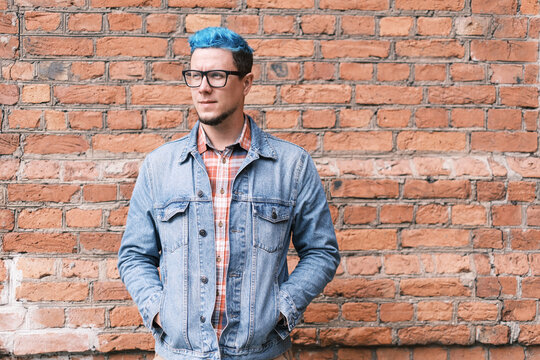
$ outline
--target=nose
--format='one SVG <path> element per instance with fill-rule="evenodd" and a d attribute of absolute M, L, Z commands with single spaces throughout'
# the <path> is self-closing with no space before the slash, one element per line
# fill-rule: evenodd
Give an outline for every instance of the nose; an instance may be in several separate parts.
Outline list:
<path fill-rule="evenodd" d="M 199 92 L 210 92 L 212 91 L 212 87 L 209 85 L 207 76 L 205 75 L 204 75 L 201 81 L 201 83 L 198 89 L 199 89 Z"/>

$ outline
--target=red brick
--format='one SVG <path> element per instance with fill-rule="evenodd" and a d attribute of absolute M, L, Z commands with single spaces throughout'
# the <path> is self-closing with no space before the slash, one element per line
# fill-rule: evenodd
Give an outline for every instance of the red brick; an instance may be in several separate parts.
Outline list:
<path fill-rule="evenodd" d="M 85 111 L 78 112 L 68 112 L 68 120 L 71 128 L 78 130 L 87 130 L 98 129 L 103 127 L 103 117 L 101 112 Z"/>
<path fill-rule="evenodd" d="M 436 204 L 428 204 L 430 205 L 419 206 L 416 216 L 416 222 L 422 224 L 440 224 L 448 222 L 448 207 Z"/>
<path fill-rule="evenodd" d="M 311 85 L 286 85 L 282 86 L 281 93 L 282 98 L 285 102 L 293 104 L 306 103 L 348 103 L 351 98 L 351 87 L 346 85 L 331 85 L 313 84 Z"/>
<path fill-rule="evenodd" d="M 477 329 L 477 341 L 485 344 L 502 345 L 507 344 L 509 341 L 510 327 L 503 325 L 497 325 L 493 326 L 482 326 Z"/>
<path fill-rule="evenodd" d="M 84 85 L 73 85 L 69 86 L 56 86 L 54 89 L 54 95 L 60 103 L 67 104 L 124 104 L 126 101 L 126 97 L 125 88 L 121 86 Z"/>
<path fill-rule="evenodd" d="M 368 16 L 351 16 L 345 15 L 341 17 L 341 23 L 342 33 L 348 35 L 375 35 L 375 21 L 374 17 Z"/>
<path fill-rule="evenodd" d="M 393 298 L 395 295 L 395 288 L 394 281 L 389 279 L 385 279 L 369 280 L 361 278 L 343 279 L 335 278 L 325 287 L 324 294 L 328 296 L 338 297 L 342 296 L 348 298 L 370 298 L 374 297 L 381 298 Z"/>
<path fill-rule="evenodd" d="M 504 183 L 500 182 L 479 181 L 477 184 L 477 197 L 479 201 L 487 201 L 498 200 L 504 198 L 506 194 L 506 189 Z"/>
<path fill-rule="evenodd" d="M 13 309 L 8 308 L 0 313 L 0 331 L 9 331 L 14 332 L 24 326 L 25 319 L 25 315 L 26 311 L 22 308 L 11 308 Z"/>
<path fill-rule="evenodd" d="M 521 111 L 516 109 L 489 109 L 488 112 L 488 129 L 501 130 L 520 130 L 522 122 L 521 115 Z"/>
<path fill-rule="evenodd" d="M 93 308 L 70 308 L 67 316 L 69 327 L 104 327 L 105 323 L 105 308 Z"/>
<path fill-rule="evenodd" d="M 480 81 L 484 80 L 485 76 L 485 68 L 481 65 L 469 64 L 465 64 L 459 63 L 457 64 L 452 64 L 450 67 L 450 72 L 452 80 L 465 82 L 466 81 Z"/>
<path fill-rule="evenodd" d="M 470 335 L 471 331 L 469 327 L 465 325 L 441 325 L 439 326 L 424 326 L 410 327 L 398 330 L 398 335 L 400 343 L 405 345 L 422 344 L 434 344 L 432 343 L 447 345 L 468 345 L 472 343 Z"/>
<path fill-rule="evenodd" d="M 342 306 L 342 315 L 344 319 L 352 321 L 377 321 L 377 304 L 373 303 L 344 303 Z"/>
<path fill-rule="evenodd" d="M 335 28 L 336 20 L 335 16 L 329 15 L 305 15 L 301 17 L 301 21 L 300 26 L 304 34 L 330 34 L 330 35 L 335 33 Z"/>
<path fill-rule="evenodd" d="M 522 325 L 518 340 L 521 344 L 528 345 L 540 345 L 540 326 L 536 324 L 532 325 Z M 518 348 L 514 350 L 516 354 L 501 354 L 503 355 L 497 359 L 502 359 L 508 355 L 515 356 L 512 358 L 521 359 L 515 355 L 517 354 L 521 357 L 523 349 L 522 348 Z M 520 358 L 523 359 L 523 357 Z"/>
<path fill-rule="evenodd" d="M 40 208 L 35 210 L 28 209 L 24 209 L 19 213 L 18 220 L 18 227 L 22 229 L 33 229 L 56 228 L 58 229 L 62 227 L 62 210 L 55 208 Z"/>
<path fill-rule="evenodd" d="M 439 1 L 425 0 L 397 0 L 395 5 L 397 9 L 404 10 L 430 10 L 453 11 L 458 11 L 464 9 L 464 0 Z"/>
<path fill-rule="evenodd" d="M 417 256 L 413 255 L 387 255 L 384 259 L 384 270 L 386 274 L 393 275 L 400 274 L 398 275 L 407 274 L 419 274 L 421 269 L 419 260 Z"/>
<path fill-rule="evenodd" d="M 122 207 L 122 208 L 111 210 L 110 213 L 108 220 L 108 224 L 114 226 L 125 226 L 126 222 L 128 208 L 126 207 Z"/>
<path fill-rule="evenodd" d="M 505 346 L 507 347 L 493 348 L 489 348 L 490 356 L 490 360 L 503 360 L 507 359 L 518 360 L 524 360 L 525 358 L 524 349 L 520 346 Z"/>
<path fill-rule="evenodd" d="M 40 201 L 63 202 L 69 202 L 72 196 L 79 190 L 79 186 L 75 185 L 55 185 L 25 184 L 8 184 L 8 197 L 9 201 Z"/>
<path fill-rule="evenodd" d="M 536 189 L 536 183 L 523 181 L 519 182 L 508 182 L 508 201 L 523 201 L 530 202 L 534 201 L 535 197 Z"/>
<path fill-rule="evenodd" d="M 332 345 L 353 346 L 363 346 L 388 345 L 392 343 L 391 328 L 375 327 L 360 327 L 358 328 L 338 328 L 320 329 L 320 338 L 321 346 L 327 347 Z"/>
<path fill-rule="evenodd" d="M 438 108 L 420 108 L 416 110 L 415 117 L 415 123 L 418 128 L 441 128 L 448 127 L 448 111 L 444 109 Z"/>
<path fill-rule="evenodd" d="M 452 17 L 419 17 L 417 20 L 417 34 L 424 36 L 448 36 L 452 29 Z"/>
<path fill-rule="evenodd" d="M 123 62 L 115 62 L 110 64 L 109 69 L 109 75 L 111 79 L 120 80 L 128 80 L 143 79 L 145 76 L 145 68 L 143 62 L 135 61 L 125 61 Z"/>
<path fill-rule="evenodd" d="M 129 295 L 122 282 L 118 281 L 113 281 L 105 282 L 99 281 L 94 283 L 93 292 L 93 298 L 95 301 L 112 300 L 126 300 L 131 299 Z"/>
<path fill-rule="evenodd" d="M 81 153 L 85 152 L 89 149 L 89 145 L 84 137 L 75 135 L 30 135 L 26 137 L 25 151 L 28 153 L 39 154 L 62 154 Z"/>
<path fill-rule="evenodd" d="M 511 253 L 509 254 L 494 254 L 494 265 L 496 274 L 523 275 L 527 274 L 529 270 L 527 255 L 520 253 Z"/>
<path fill-rule="evenodd" d="M 528 23 L 526 18 L 508 18 L 496 18 L 494 26 L 496 30 L 493 34 L 495 38 L 522 38 L 526 37 Z"/>
<path fill-rule="evenodd" d="M 409 123 L 411 116 L 411 111 L 407 109 L 380 109 L 377 113 L 377 122 L 378 126 L 386 128 L 392 128 L 407 127 Z"/>
<path fill-rule="evenodd" d="M 398 41 L 396 44 L 396 54 L 399 56 L 414 58 L 422 57 L 423 58 L 429 57 L 436 58 L 463 58 L 465 53 L 464 47 L 458 42 L 454 40 L 433 39 L 431 40 L 408 40 Z"/>
<path fill-rule="evenodd" d="M 373 64 L 359 63 L 345 63 L 341 62 L 339 66 L 340 78 L 346 80 L 371 80 L 374 72 L 373 68 Z"/>
<path fill-rule="evenodd" d="M 135 105 L 178 105 L 182 104 L 186 105 L 192 103 L 192 100 L 190 90 L 186 86 L 180 85 L 134 85 L 131 89 L 131 102 Z"/>
<path fill-rule="evenodd" d="M 511 296 L 516 294 L 517 282 L 515 277 L 504 277 L 500 276 L 498 277 L 478 277 L 476 281 L 476 294 L 478 297 L 491 298 L 498 298 L 506 296 Z"/>
<path fill-rule="evenodd" d="M 331 80 L 335 78 L 335 68 L 334 64 L 329 63 L 317 62 L 305 62 L 304 65 L 304 80 Z"/>
<path fill-rule="evenodd" d="M 337 180 L 332 183 L 330 192 L 332 197 L 347 197 L 370 198 L 396 198 L 399 194 L 399 184 L 392 180 L 367 180 L 346 179 L 342 180 Z"/>
<path fill-rule="evenodd" d="M 338 315 L 339 309 L 337 304 L 323 303 L 311 303 L 307 308 L 304 314 L 304 321 L 307 323 L 325 323 L 330 321 L 336 319 Z"/>
<path fill-rule="evenodd" d="M 182 73 L 183 68 L 182 64 L 180 64 L 173 62 L 153 62 L 152 65 L 152 77 L 157 80 L 182 80 Z M 140 77 L 144 77 L 144 71 L 137 75 Z M 141 68 L 144 70 L 144 66 Z"/>
<path fill-rule="evenodd" d="M 112 252 L 117 253 L 119 248 L 121 239 L 121 234 L 117 233 L 109 232 L 111 233 L 88 232 L 90 233 L 81 233 L 80 236 L 81 251 L 88 252 L 95 252 L 99 253 L 106 252 Z"/>
<path fill-rule="evenodd" d="M 89 80 L 101 77 L 104 75 L 105 67 L 105 62 L 74 62 L 71 66 L 71 71 L 75 79 L 82 80 Z"/>
<path fill-rule="evenodd" d="M 134 110 L 119 110 L 117 111 L 109 111 L 107 114 L 107 124 L 109 129 L 142 129 L 142 115 L 140 111 Z"/>
<path fill-rule="evenodd" d="M 407 104 L 411 105 L 416 104 L 420 104 L 423 98 L 422 89 L 418 87 L 397 86 L 381 85 L 356 85 L 356 98 L 355 100 L 357 104 L 402 104 Z"/>
<path fill-rule="evenodd" d="M 35 308 L 29 310 L 28 317 L 28 321 L 32 329 L 54 328 L 64 327 L 64 308 Z"/>
<path fill-rule="evenodd" d="M 521 206 L 507 205 L 494 205 L 492 208 L 492 217 L 493 225 L 498 226 L 505 226 L 520 225 L 522 221 L 521 212 Z"/>
<path fill-rule="evenodd" d="M 77 13 L 75 14 L 70 14 L 68 21 L 68 28 L 70 31 L 89 32 L 97 32 L 102 30 L 102 15 L 93 13 L 91 14 Z"/>
<path fill-rule="evenodd" d="M 387 58 L 389 55 L 390 47 L 390 43 L 387 41 L 363 40 L 334 40 L 330 41 L 321 41 L 321 51 L 324 58 Z"/>
<path fill-rule="evenodd" d="M 96 43 L 96 56 L 107 56 L 111 57 L 118 56 L 147 57 L 164 57 L 167 49 L 167 40 L 162 38 L 140 37 L 105 37 L 97 39 Z"/>
<path fill-rule="evenodd" d="M 373 256 L 352 256 L 346 258 L 347 268 L 348 273 L 352 275 L 373 275 L 379 273 L 382 265 L 379 257 Z"/>
<path fill-rule="evenodd" d="M 146 17 L 146 29 L 148 33 L 171 33 L 175 32 L 178 27 L 179 16 L 175 14 L 151 14 Z M 170 7 L 172 5 L 169 3 Z"/>
<path fill-rule="evenodd" d="M 304 128 L 330 128 L 335 126 L 336 119 L 335 110 L 306 110 L 302 116 L 302 123 Z"/>
<path fill-rule="evenodd" d="M 471 58 L 476 61 L 500 61 L 527 62 L 532 62 L 537 60 L 537 53 L 538 45 L 534 42 L 495 40 L 471 40 Z"/>
<path fill-rule="evenodd" d="M 340 249 L 345 250 L 371 250 L 394 249 L 396 248 L 397 240 L 397 235 L 396 230 L 392 229 L 349 229 L 339 231 L 336 233 Z"/>
<path fill-rule="evenodd" d="M 446 66 L 441 64 L 414 64 L 415 72 L 415 81 L 444 81 L 446 78 Z"/>
<path fill-rule="evenodd" d="M 49 7 L 47 8 L 62 7 L 81 7 L 85 5 L 85 0 L 15 0 L 15 5 L 22 6 Z"/>
<path fill-rule="evenodd" d="M 485 360 L 487 355 L 487 350 L 479 346 L 473 347 L 468 346 L 463 348 L 456 348 L 450 349 L 449 353 L 450 357 L 450 360 Z"/>
<path fill-rule="evenodd" d="M 143 325 L 142 320 L 137 307 L 133 306 L 117 306 L 110 310 L 109 314 L 110 322 L 112 327 L 138 326 Z"/>
<path fill-rule="evenodd" d="M 515 152 L 531 152 L 536 151 L 538 146 L 536 133 L 530 132 L 516 132 L 512 133 L 496 132 L 475 132 L 471 134 L 471 149 L 481 151 L 492 151 Z"/>
<path fill-rule="evenodd" d="M 344 213 L 343 220 L 345 224 L 366 224 L 374 222 L 376 219 L 377 214 L 377 210 L 375 207 L 363 206 L 358 206 L 353 205 L 345 207 Z"/>
<path fill-rule="evenodd" d="M 96 134 L 92 140 L 92 146 L 95 151 L 106 151 L 115 153 L 130 152 L 136 152 L 147 153 L 163 144 L 163 139 L 160 135 L 154 134 L 126 134 L 118 135 Z"/>
<path fill-rule="evenodd" d="M 140 15 L 129 13 L 111 13 L 107 15 L 107 19 L 109 24 L 109 31 L 131 31 L 138 30 L 142 28 L 142 18 Z"/>
<path fill-rule="evenodd" d="M 490 80 L 494 83 L 503 83 L 516 84 L 521 82 L 523 78 L 523 69 L 521 65 L 505 64 L 491 64 L 491 70 L 492 74 Z"/>
<path fill-rule="evenodd" d="M 68 181 L 94 181 L 98 179 L 99 175 L 99 169 L 97 163 L 88 161 L 70 161 L 68 162 L 64 162 L 64 169 L 63 180 Z"/>
<path fill-rule="evenodd" d="M 536 301 L 532 300 L 505 300 L 501 315 L 503 321 L 531 321 L 535 319 L 536 315 Z"/>
<path fill-rule="evenodd" d="M 16 355 L 25 355 L 60 352 L 79 352 L 90 351 L 93 347 L 91 343 L 92 341 L 88 333 L 78 333 L 70 331 L 72 332 L 63 332 L 28 334 L 18 334 L 14 337 L 13 348 L 13 353 Z"/>
<path fill-rule="evenodd" d="M 448 321 L 452 319 L 453 308 L 451 303 L 443 302 L 427 301 L 423 301 L 418 303 L 417 308 L 417 317 L 419 321 Z"/>
<path fill-rule="evenodd" d="M 19 43 L 19 39 L 15 36 L 6 35 L 7 36 L 2 36 L 3 40 L 0 44 L 0 56 L 4 59 L 16 59 L 18 55 L 19 51 L 20 44 Z M 0 101 L 2 100 L 3 96 L 0 96 Z"/>
<path fill-rule="evenodd" d="M 16 296 L 17 300 L 25 299 L 25 300 L 34 302 L 49 301 L 84 301 L 88 295 L 88 286 L 86 283 L 74 282 L 51 282 L 29 283 L 23 282 L 16 290 Z"/>
<path fill-rule="evenodd" d="M 492 86 L 484 86 L 480 85 L 478 86 L 463 86 L 441 87 L 430 87 L 428 93 L 428 98 L 430 103 L 439 104 L 491 104 L 495 102 L 495 88 Z"/>
<path fill-rule="evenodd" d="M 338 358 L 338 359 L 343 360 L 371 360 L 372 358 L 372 353 L 371 349 L 348 348 L 340 348 L 337 350 Z"/>
<path fill-rule="evenodd" d="M 9 252 L 21 252 L 44 253 L 70 253 L 75 252 L 76 244 L 76 239 L 72 234 L 54 233 L 17 233 L 13 232 L 5 235 L 3 239 L 3 250 Z"/>
<path fill-rule="evenodd" d="M 497 304 L 492 303 L 476 302 L 461 302 L 458 307 L 458 319 L 469 322 L 479 321 L 496 320 L 498 316 L 498 309 Z"/>
<path fill-rule="evenodd" d="M 76 37 L 49 37 L 29 36 L 24 38 L 23 44 L 25 52 L 29 55 L 44 56 L 89 56 L 93 55 L 93 44 L 92 39 Z"/>
<path fill-rule="evenodd" d="M 94 261 L 84 260 L 64 259 L 62 262 L 62 276 L 66 278 L 97 278 L 99 274 L 99 263 Z"/>
<path fill-rule="evenodd" d="M 471 7 L 473 13 L 478 13 L 501 14 L 516 14 L 517 8 L 517 0 L 502 0 L 494 2 L 487 0 L 472 0 Z"/>
<path fill-rule="evenodd" d="M 398 63 L 399 64 L 387 63 L 381 63 L 377 65 L 377 79 L 380 81 L 386 81 L 390 82 L 395 81 L 403 81 L 409 79 L 410 69 L 410 65 Z"/>
<path fill-rule="evenodd" d="M 66 225 L 69 227 L 99 227 L 101 224 L 102 211 L 100 210 L 71 209 L 66 212 Z"/>
<path fill-rule="evenodd" d="M 190 47 L 187 38 L 176 38 L 178 39 L 174 39 L 172 49 L 173 47 L 173 51 L 174 55 L 183 55 L 185 56 L 190 55 Z"/>
<path fill-rule="evenodd" d="M 24 17 L 26 30 L 33 31 L 37 30 L 46 31 L 54 31 L 58 29 L 60 25 L 61 20 L 60 13 L 41 12 L 35 11 L 29 11 L 24 13 Z"/>
<path fill-rule="evenodd" d="M 283 8 L 294 9 L 305 9 L 314 7 L 314 0 L 300 0 L 295 2 L 291 2 L 284 0 L 247 0 L 247 6 L 251 8 L 272 8 L 279 9 Z"/>
<path fill-rule="evenodd" d="M 8 115 L 8 121 L 10 129 L 25 128 L 33 128 L 35 129 L 40 127 L 41 117 L 41 110 L 19 110 L 15 109 L 17 110 L 12 110 L 11 114 Z"/>
<path fill-rule="evenodd" d="M 0 104 L 9 105 L 13 105 L 17 103 L 19 99 L 19 88 L 15 85 L 0 84 Z"/>
<path fill-rule="evenodd" d="M 98 335 L 99 345 L 97 350 L 106 353 L 114 351 L 133 350 L 153 351 L 155 341 L 150 333 L 103 333 Z"/>
<path fill-rule="evenodd" d="M 501 249 L 503 246 L 502 234 L 501 230 L 495 229 L 475 229 L 473 232 L 473 240 L 474 248 L 490 248 Z"/>
<path fill-rule="evenodd" d="M 407 36 L 410 34 L 413 24 L 413 18 L 409 17 L 382 17 L 379 22 L 379 34 L 382 36 L 389 36 L 394 37 Z"/>
<path fill-rule="evenodd" d="M 470 260 L 468 255 L 464 255 L 444 253 L 442 254 L 435 254 L 434 257 L 435 265 L 437 270 L 436 272 L 441 274 L 445 274 L 462 273 L 471 272 L 471 267 Z"/>
<path fill-rule="evenodd" d="M 2 71 L 4 79 L 19 80 L 29 80 L 33 79 L 34 67 L 33 63 L 19 62 L 14 63 L 3 67 Z M 10 86 L 2 86 L 3 91 L 11 88 Z"/>
<path fill-rule="evenodd" d="M 403 230 L 402 235 L 402 247 L 462 247 L 469 245 L 469 236 L 470 234 L 468 230 L 456 229 L 410 229 L 408 230 Z"/>
<path fill-rule="evenodd" d="M 440 180 L 432 182 L 421 180 L 407 180 L 404 187 L 404 197 L 416 199 L 421 198 L 453 198 L 464 199 L 469 198 L 471 191 L 471 186 L 469 180 Z"/>
<path fill-rule="evenodd" d="M 452 207 L 452 223 L 458 225 L 485 225 L 487 220 L 485 207 L 481 205 L 456 205 Z"/>
<path fill-rule="evenodd" d="M 515 86 L 513 87 L 501 87 L 500 92 L 501 104 L 507 106 L 530 107 L 538 107 L 538 89 L 535 87 Z"/>
<path fill-rule="evenodd" d="M 381 208 L 380 219 L 381 223 L 389 223 L 398 224 L 403 223 L 412 222 L 414 208 L 410 205 L 386 205 Z"/>
<path fill-rule="evenodd" d="M 89 184 L 83 186 L 83 192 L 84 200 L 90 202 L 97 202 L 112 201 L 116 200 L 117 196 L 117 186 L 114 184 Z"/>
<path fill-rule="evenodd" d="M 106 7 L 159 7 L 162 3 L 158 0 L 91 0 L 91 7 L 97 7 L 95 8 Z M 170 0 L 171 3 L 176 0 Z"/>
<path fill-rule="evenodd" d="M 51 101 L 50 89 L 49 85 L 45 84 L 35 84 L 33 85 L 27 85 L 23 86 L 21 98 L 22 102 L 33 103 L 43 103 Z"/>
<path fill-rule="evenodd" d="M 266 15 L 265 14 L 263 21 L 263 29 L 265 33 L 270 34 L 294 33 L 294 29 L 295 17 L 291 16 Z"/>
<path fill-rule="evenodd" d="M 193 33 L 204 28 L 209 27 L 217 27 L 221 25 L 221 15 L 205 14 L 188 14 L 185 19 L 185 27 L 187 33 Z"/>
<path fill-rule="evenodd" d="M 250 105 L 261 105 L 266 104 L 270 105 L 275 103 L 277 92 L 275 86 L 266 86 L 256 85 L 251 88 L 249 93 L 245 99 L 245 104 Z M 252 116 L 253 117 L 257 120 L 256 117 Z"/>
<path fill-rule="evenodd" d="M 0 212 L 0 229 L 5 230 L 12 230 L 14 226 L 14 215 L 13 211 L 5 209 L 1 209 Z M 0 274 L 2 274 L 3 270 L 3 265 L 0 261 Z M 0 276 L 1 280 L 2 276 Z"/>

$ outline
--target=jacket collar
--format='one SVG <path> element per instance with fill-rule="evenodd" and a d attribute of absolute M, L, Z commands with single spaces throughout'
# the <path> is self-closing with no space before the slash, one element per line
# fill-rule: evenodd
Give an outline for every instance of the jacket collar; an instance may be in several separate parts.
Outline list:
<path fill-rule="evenodd" d="M 261 157 L 273 159 L 277 159 L 277 153 L 272 145 L 268 142 L 268 135 L 260 129 L 249 115 L 247 115 L 250 124 L 251 136 L 251 145 L 247 156 L 256 158 Z M 200 124 L 198 121 L 188 135 L 186 145 L 182 151 L 179 159 L 180 163 L 186 161 L 188 154 L 192 154 L 194 157 L 198 154 L 197 139 Z"/>

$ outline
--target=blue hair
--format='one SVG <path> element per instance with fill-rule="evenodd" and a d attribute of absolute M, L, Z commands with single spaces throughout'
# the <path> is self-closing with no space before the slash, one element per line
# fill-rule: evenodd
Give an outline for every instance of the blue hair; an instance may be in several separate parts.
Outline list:
<path fill-rule="evenodd" d="M 189 38 L 189 44 L 191 48 L 191 54 L 198 48 L 218 48 L 227 49 L 233 52 L 242 52 L 253 53 L 253 50 L 242 37 L 233 31 L 223 27 L 208 27 L 198 31 Z"/>
<path fill-rule="evenodd" d="M 242 37 L 233 31 L 223 27 L 208 27 L 194 33 L 189 39 L 189 43 L 191 50 L 191 55 L 196 49 L 203 48 L 213 48 L 226 49 L 232 52 L 233 61 L 239 72 L 244 75 L 251 72 L 253 61 L 253 50 Z"/>

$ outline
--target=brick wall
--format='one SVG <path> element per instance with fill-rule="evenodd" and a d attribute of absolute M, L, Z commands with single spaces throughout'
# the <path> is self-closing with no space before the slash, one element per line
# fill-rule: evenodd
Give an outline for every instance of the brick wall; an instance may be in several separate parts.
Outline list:
<path fill-rule="evenodd" d="M 538 37 L 540 25 L 539 0 L 7 0 L 0 0 L 0 102 L 2 110 L 0 141 L 0 351 L 5 357 L 23 356 L 56 359 L 150 359 L 153 342 L 117 275 L 116 258 L 133 185 L 142 159 L 153 148 L 187 133 L 195 121 L 187 88 L 182 85 L 180 72 L 188 59 L 187 35 L 207 25 L 226 25 L 244 35 L 256 52 L 255 85 L 248 99 L 248 112 L 269 132 L 303 146 L 313 154 L 327 191 L 344 260 L 335 279 L 306 311 L 304 323 L 293 333 L 297 359 L 428 359 L 432 360 L 481 359 L 540 359 L 540 204 L 537 199 L 540 162 L 538 154 Z"/>

